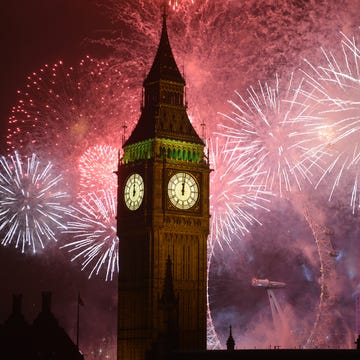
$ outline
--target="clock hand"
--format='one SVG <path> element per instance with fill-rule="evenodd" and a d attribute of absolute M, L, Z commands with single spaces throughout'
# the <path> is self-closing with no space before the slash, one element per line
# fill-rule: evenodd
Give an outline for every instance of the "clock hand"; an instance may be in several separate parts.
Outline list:
<path fill-rule="evenodd" d="M 136 193 L 135 184 L 133 186 L 133 197 L 134 197 Z"/>
<path fill-rule="evenodd" d="M 182 190 L 181 191 L 182 195 L 184 195 L 185 189 L 184 190 L 185 184 L 185 182 L 183 182 L 182 185 Z"/>

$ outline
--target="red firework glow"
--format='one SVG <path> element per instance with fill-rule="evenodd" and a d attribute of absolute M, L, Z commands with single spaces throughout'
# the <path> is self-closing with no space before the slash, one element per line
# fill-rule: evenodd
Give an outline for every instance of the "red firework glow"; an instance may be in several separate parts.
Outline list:
<path fill-rule="evenodd" d="M 313 64 L 317 64 L 322 56 L 321 47 L 330 49 L 340 29 L 349 34 L 358 23 L 358 5 L 351 1 L 331 1 L 318 5 L 313 2 L 300 3 L 282 0 L 275 7 L 272 0 L 258 1 L 207 0 L 203 1 L 171 1 L 175 11 L 168 12 L 168 25 L 170 40 L 179 67 L 184 73 L 187 84 L 188 111 L 198 131 L 202 135 L 202 125 L 206 124 L 205 136 L 212 138 L 214 133 L 222 132 L 217 125 L 225 120 L 217 114 L 228 111 L 227 100 L 232 97 L 234 89 L 245 98 L 248 87 L 271 82 L 277 72 L 281 80 L 298 68 L 304 56 Z M 137 0 L 129 1 L 103 0 L 102 4 L 113 21 L 113 29 L 94 40 L 113 52 L 106 61 L 85 59 L 83 65 L 67 68 L 61 63 L 47 67 L 29 77 L 26 89 L 19 93 L 19 99 L 9 120 L 8 149 L 36 149 L 42 155 L 75 172 L 80 179 L 79 160 L 83 159 L 80 168 L 98 171 L 89 160 L 103 146 L 120 147 L 126 125 L 128 135 L 138 118 L 141 101 L 141 84 L 151 64 L 159 40 L 160 22 L 159 6 L 163 1 Z M 223 191 L 218 198 L 211 193 L 214 214 L 226 215 L 227 205 L 233 215 L 237 203 L 239 210 L 244 210 L 243 199 L 236 196 L 250 192 L 256 201 L 245 205 L 249 216 L 242 226 L 235 222 L 227 222 L 219 216 L 217 224 L 226 226 L 224 238 L 232 247 L 224 246 L 213 258 L 209 275 L 210 303 L 215 329 L 224 348 L 229 323 L 238 320 L 233 335 L 239 348 L 265 347 L 281 338 L 270 334 L 271 323 L 268 319 L 269 307 L 266 297 L 251 290 L 251 277 L 278 279 L 289 284 L 279 297 L 291 322 L 293 331 L 305 345 L 316 313 L 319 297 L 319 262 L 316 256 L 316 242 L 303 218 L 297 211 L 296 197 L 289 203 L 284 198 L 275 200 L 275 205 L 265 202 L 268 211 L 260 211 L 256 188 L 250 188 L 249 184 L 258 184 L 259 177 L 241 177 L 237 184 L 217 163 L 213 176 L 213 189 L 221 189 L 224 178 L 238 193 Z M 316 195 L 323 222 L 331 222 L 336 229 L 338 245 L 345 257 L 335 259 L 337 280 L 326 284 L 336 296 L 334 303 L 343 304 L 341 309 L 335 308 L 345 321 L 346 326 L 336 329 L 345 337 L 353 321 L 353 294 L 359 285 L 358 254 L 358 227 L 354 225 L 354 215 L 349 215 L 340 203 L 321 202 L 317 196 L 323 195 L 319 186 Z M 275 193 L 287 192 L 285 178 L 274 179 Z M 92 183 L 83 172 L 81 187 L 83 193 L 99 184 Z M 345 343 L 329 346 L 353 347 L 353 340 L 350 335 Z M 220 150 L 228 146 L 224 136 L 218 145 Z M 223 153 L 218 159 L 228 161 L 230 154 Z M 269 168 L 276 165 L 270 162 L 263 164 L 263 169 Z M 265 128 L 260 128 L 258 134 L 266 135 Z M 290 344 L 283 340 L 284 347 Z M 307 194 L 315 198 L 314 192 Z M 106 320 L 113 319 L 113 313 Z"/>
<path fill-rule="evenodd" d="M 86 150 L 79 160 L 80 182 L 81 192 L 90 192 L 95 190 L 108 189 L 115 197 L 117 186 L 117 178 L 115 172 L 116 171 L 119 157 L 119 151 L 115 148 L 108 145 L 95 145 Z"/>
<path fill-rule="evenodd" d="M 107 62 L 98 62 L 87 56 L 77 67 L 65 66 L 62 60 L 51 66 L 47 65 L 28 76 L 24 90 L 18 91 L 18 100 L 17 105 L 13 107 L 11 116 L 9 120 L 7 140 L 8 152 L 17 149 L 26 152 L 35 151 L 40 154 L 69 167 L 79 155 L 89 147 L 99 142 L 114 146 L 119 148 L 122 130 L 119 121 L 127 109 L 121 101 L 121 95 L 124 90 L 124 86 L 113 79 L 117 76 L 117 70 L 107 70 L 107 75 L 104 75 L 104 69 L 108 67 Z"/>

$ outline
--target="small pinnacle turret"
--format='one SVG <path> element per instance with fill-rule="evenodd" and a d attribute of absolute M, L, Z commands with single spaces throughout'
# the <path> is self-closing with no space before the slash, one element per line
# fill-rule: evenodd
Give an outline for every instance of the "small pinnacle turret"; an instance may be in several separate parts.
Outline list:
<path fill-rule="evenodd" d="M 232 326 L 230 325 L 229 337 L 228 338 L 226 343 L 227 347 L 227 350 L 234 350 L 235 348 L 235 342 L 232 335 Z"/>

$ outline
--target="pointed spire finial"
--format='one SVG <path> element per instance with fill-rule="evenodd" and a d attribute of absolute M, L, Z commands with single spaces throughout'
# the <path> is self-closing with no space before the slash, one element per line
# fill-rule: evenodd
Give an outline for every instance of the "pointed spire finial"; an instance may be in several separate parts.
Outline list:
<path fill-rule="evenodd" d="M 167 15 L 167 2 L 168 1 L 164 0 L 162 6 L 162 16 L 164 20 L 166 19 Z"/>

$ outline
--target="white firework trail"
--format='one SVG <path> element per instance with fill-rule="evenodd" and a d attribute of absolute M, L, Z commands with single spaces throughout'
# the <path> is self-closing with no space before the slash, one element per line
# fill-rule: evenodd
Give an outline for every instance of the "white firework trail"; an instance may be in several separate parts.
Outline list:
<path fill-rule="evenodd" d="M 67 210 L 66 203 L 69 198 L 68 194 L 62 190 L 62 175 L 53 175 L 53 166 L 51 162 L 42 164 L 37 156 L 33 154 L 29 157 L 22 157 L 16 150 L 13 155 L 7 157 L 3 156 L 0 159 L 0 231 L 2 235 L 1 244 L 5 246 L 14 244 L 16 248 L 21 248 L 23 254 L 29 246 L 34 253 L 39 249 L 43 249 L 49 240 L 56 242 L 58 233 L 66 228 L 64 224 L 64 215 Z"/>
<path fill-rule="evenodd" d="M 76 254 L 71 258 L 71 262 L 81 259 L 82 271 L 90 269 L 88 277 L 91 278 L 94 274 L 99 275 L 102 270 L 105 269 L 105 280 L 112 280 L 114 273 L 117 273 L 119 269 L 118 256 L 118 241 L 115 216 L 116 212 L 116 204 L 114 194 L 110 191 L 101 190 L 96 192 L 90 193 L 86 196 L 82 196 L 77 206 L 70 206 L 69 219 L 67 222 L 67 229 L 64 233 L 72 235 L 74 240 L 67 243 L 59 248 L 64 249 L 68 249 L 69 253 Z"/>
<path fill-rule="evenodd" d="M 317 188 L 321 185 L 329 185 L 329 201 L 333 199 L 336 193 L 341 197 L 349 197 L 349 203 L 353 214 L 360 205 L 359 187 L 360 155 L 360 53 L 355 37 L 349 38 L 342 32 L 341 51 L 335 53 L 326 51 L 322 49 L 325 65 L 316 66 L 305 60 L 310 69 L 302 72 L 306 75 L 308 88 L 303 93 L 315 103 L 309 115 L 308 128 L 321 139 L 321 144 L 313 148 L 313 152 L 317 152 L 317 157 L 321 159 L 320 163 L 321 169 L 315 187 Z"/>
<path fill-rule="evenodd" d="M 210 177 L 210 201 L 211 223 L 210 237 L 211 249 L 217 242 L 222 248 L 225 243 L 231 246 L 231 241 L 249 232 L 249 227 L 255 223 L 262 224 L 257 216 L 260 210 L 267 210 L 266 206 L 271 196 L 270 192 L 262 190 L 261 185 L 257 184 L 257 174 L 253 172 L 246 161 L 239 156 L 232 146 L 229 146 L 229 140 L 217 137 L 214 141 L 209 141 L 209 159 L 212 170 Z"/>
<path fill-rule="evenodd" d="M 220 130 L 219 135 L 226 137 L 231 145 L 243 160 L 248 162 L 253 172 L 257 174 L 257 183 L 265 191 L 269 191 L 282 197 L 295 190 L 300 191 L 304 180 L 310 184 L 312 180 L 309 164 L 315 163 L 314 154 L 309 148 L 314 139 L 306 133 L 304 115 L 308 107 L 308 98 L 301 96 L 302 79 L 295 86 L 293 74 L 286 88 L 282 88 L 277 76 L 273 87 L 268 84 L 258 83 L 258 91 L 253 86 L 248 89 L 246 98 L 236 91 L 238 101 L 230 100 L 233 110 L 230 114 L 220 113 L 228 122 L 219 125 Z"/>

